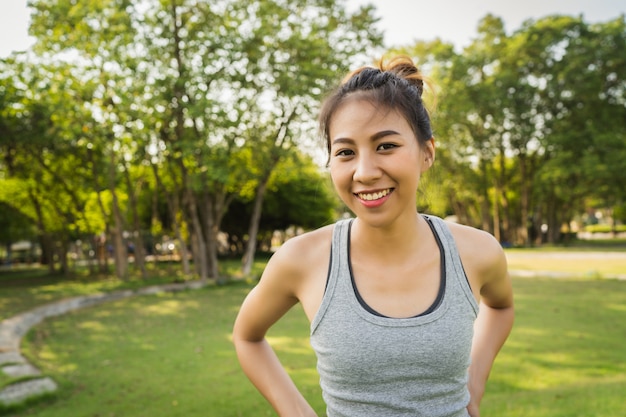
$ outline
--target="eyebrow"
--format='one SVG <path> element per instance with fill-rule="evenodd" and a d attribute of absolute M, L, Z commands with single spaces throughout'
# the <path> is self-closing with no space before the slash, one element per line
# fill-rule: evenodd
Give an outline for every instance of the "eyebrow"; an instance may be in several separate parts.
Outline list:
<path fill-rule="evenodd" d="M 379 140 L 388 136 L 400 134 L 396 131 L 392 130 L 384 130 L 379 132 L 378 132 L 371 136 L 370 138 L 372 142 Z M 352 144 L 355 142 L 353 139 L 344 137 L 333 139 L 332 144 L 338 144 L 345 143 Z"/>

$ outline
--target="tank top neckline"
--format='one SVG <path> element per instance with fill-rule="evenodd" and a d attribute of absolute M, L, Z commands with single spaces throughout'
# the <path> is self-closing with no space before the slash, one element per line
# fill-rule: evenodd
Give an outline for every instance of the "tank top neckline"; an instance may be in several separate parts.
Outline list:
<path fill-rule="evenodd" d="M 446 283 L 446 267 L 445 262 L 444 247 L 438 234 L 435 229 L 431 219 L 425 215 L 421 215 L 427 222 L 435 238 L 439 250 L 440 258 L 440 275 L 439 286 L 436 298 L 430 306 L 424 311 L 414 316 L 402 317 L 392 317 L 384 315 L 373 308 L 362 298 L 355 281 L 352 267 L 351 252 L 351 235 L 353 219 L 349 220 L 347 235 L 347 264 L 349 272 L 351 284 L 356 298 L 365 311 L 375 316 L 387 319 L 407 319 L 422 317 L 427 315 L 435 311 L 440 306 L 444 296 Z"/>

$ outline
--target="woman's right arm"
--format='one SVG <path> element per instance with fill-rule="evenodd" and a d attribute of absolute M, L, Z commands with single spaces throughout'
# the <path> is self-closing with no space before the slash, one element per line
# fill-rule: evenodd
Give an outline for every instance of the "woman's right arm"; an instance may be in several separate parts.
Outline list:
<path fill-rule="evenodd" d="M 265 338 L 268 329 L 292 307 L 298 302 L 296 295 L 302 273 L 297 262 L 292 245 L 285 244 L 270 260 L 259 283 L 248 295 L 242 305 L 234 325 L 233 339 L 240 364 L 250 380 L 281 417 L 294 417 L 298 416 L 315 417 L 316 413 L 301 394 L 280 362 L 277 356 Z"/>

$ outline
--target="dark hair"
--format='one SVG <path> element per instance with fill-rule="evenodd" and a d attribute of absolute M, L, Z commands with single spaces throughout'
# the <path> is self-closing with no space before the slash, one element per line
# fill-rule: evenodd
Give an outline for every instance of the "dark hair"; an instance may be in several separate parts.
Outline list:
<path fill-rule="evenodd" d="M 356 94 L 362 95 L 364 99 L 384 108 L 398 111 L 407 120 L 421 145 L 433 137 L 429 114 L 422 100 L 424 85 L 429 83 L 420 73 L 413 61 L 408 56 L 399 56 L 392 59 L 386 64 L 381 60 L 377 67 L 362 67 L 348 74 L 341 83 L 323 103 L 319 119 L 320 130 L 325 140 L 330 156 L 330 138 L 329 131 L 331 119 L 335 112 L 347 97 Z"/>

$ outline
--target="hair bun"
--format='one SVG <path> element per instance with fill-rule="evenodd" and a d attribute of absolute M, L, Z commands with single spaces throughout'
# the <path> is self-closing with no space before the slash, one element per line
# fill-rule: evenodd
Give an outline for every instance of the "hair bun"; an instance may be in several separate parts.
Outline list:
<path fill-rule="evenodd" d="M 411 58 L 405 55 L 401 55 L 395 57 L 387 63 L 380 62 L 379 66 L 382 71 L 388 71 L 405 80 L 409 83 L 417 88 L 420 97 L 422 96 L 424 88 L 424 78 Z"/>

